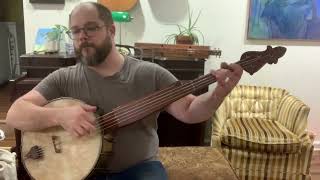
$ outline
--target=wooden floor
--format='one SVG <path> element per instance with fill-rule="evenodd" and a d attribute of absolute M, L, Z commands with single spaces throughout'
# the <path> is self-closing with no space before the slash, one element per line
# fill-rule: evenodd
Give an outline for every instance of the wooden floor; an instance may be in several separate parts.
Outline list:
<path fill-rule="evenodd" d="M 10 99 L 10 94 L 12 89 L 12 85 L 10 84 L 9 84 L 5 86 L 0 86 L 0 127 L 3 131 L 4 129 L 5 124 L 4 120 L 6 116 L 6 114 L 11 104 Z M 312 180 L 320 180 L 320 147 L 319 149 L 315 149 L 312 159 L 310 171 L 312 176 Z M 6 128 L 6 131 L 10 131 L 10 136 L 12 136 L 12 129 L 10 129 Z M 1 147 L 2 146 L 5 144 L 1 143 Z M 9 142 L 9 144 L 14 144 L 11 142 Z"/>
<path fill-rule="evenodd" d="M 315 149 L 313 153 L 312 161 L 311 163 L 311 167 L 310 171 L 312 176 L 312 180 L 320 180 L 320 149 Z"/>

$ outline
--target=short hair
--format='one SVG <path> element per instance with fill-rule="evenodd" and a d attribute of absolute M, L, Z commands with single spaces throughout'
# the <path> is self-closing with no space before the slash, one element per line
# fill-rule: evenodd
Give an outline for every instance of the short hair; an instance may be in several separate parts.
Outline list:
<path fill-rule="evenodd" d="M 96 9 L 98 13 L 99 18 L 105 23 L 105 25 L 109 26 L 113 24 L 114 22 L 112 18 L 112 16 L 111 12 L 108 8 L 101 4 L 94 2 L 85 2 L 92 5 L 96 8 Z M 69 16 L 69 25 L 70 23 L 72 12 L 71 12 Z"/>
<path fill-rule="evenodd" d="M 106 7 L 101 4 L 94 2 L 88 2 L 91 4 L 97 9 L 99 17 L 102 21 L 104 21 L 105 24 L 108 25 L 108 26 L 113 24 L 114 22 L 112 18 L 112 15 L 110 10 Z"/>

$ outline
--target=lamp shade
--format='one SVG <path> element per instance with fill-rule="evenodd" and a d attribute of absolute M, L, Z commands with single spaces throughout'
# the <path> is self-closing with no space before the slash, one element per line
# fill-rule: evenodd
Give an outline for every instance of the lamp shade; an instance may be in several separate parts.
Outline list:
<path fill-rule="evenodd" d="M 129 22 L 133 19 L 129 13 L 128 12 L 118 11 L 112 11 L 112 19 L 116 22 Z"/>

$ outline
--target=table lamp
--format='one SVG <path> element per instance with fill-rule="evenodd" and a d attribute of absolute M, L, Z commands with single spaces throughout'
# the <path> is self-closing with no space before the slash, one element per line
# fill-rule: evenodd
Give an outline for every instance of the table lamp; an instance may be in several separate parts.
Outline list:
<path fill-rule="evenodd" d="M 120 35 L 120 46 L 121 44 L 121 35 L 122 33 L 121 28 L 121 24 L 125 22 L 132 22 L 130 21 L 134 18 L 127 12 L 119 11 L 112 11 L 112 18 L 115 22 L 119 22 L 120 28 L 119 28 L 120 30 L 119 35 L 120 33 L 119 37 Z"/>

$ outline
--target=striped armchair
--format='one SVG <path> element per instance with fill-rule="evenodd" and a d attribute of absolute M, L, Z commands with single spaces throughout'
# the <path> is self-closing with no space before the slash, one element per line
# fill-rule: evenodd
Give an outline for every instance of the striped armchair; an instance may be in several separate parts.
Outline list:
<path fill-rule="evenodd" d="M 266 179 L 270 180 L 283 179 L 293 180 L 298 179 L 311 179 L 309 171 L 313 147 L 312 143 L 306 131 L 307 125 L 307 118 L 310 108 L 283 89 L 268 87 L 263 87 L 242 85 L 238 85 L 228 96 L 213 116 L 212 121 L 212 138 L 211 142 L 212 146 L 220 148 L 225 157 L 228 159 L 236 172 L 241 179 Z"/>

